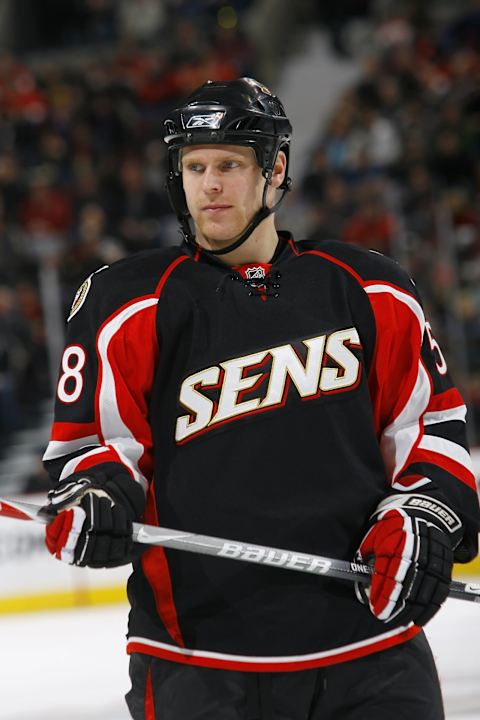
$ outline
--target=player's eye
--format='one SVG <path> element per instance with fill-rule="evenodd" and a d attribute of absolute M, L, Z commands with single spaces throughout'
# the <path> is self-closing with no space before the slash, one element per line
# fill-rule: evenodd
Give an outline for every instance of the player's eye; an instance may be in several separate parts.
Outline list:
<path fill-rule="evenodd" d="M 222 165 L 222 169 L 227 170 L 234 169 L 240 166 L 239 162 L 232 159 L 233 160 L 226 160 Z"/>
<path fill-rule="evenodd" d="M 188 162 L 184 165 L 184 169 L 195 173 L 200 172 L 204 169 L 202 164 L 200 163 L 192 162 Z"/>

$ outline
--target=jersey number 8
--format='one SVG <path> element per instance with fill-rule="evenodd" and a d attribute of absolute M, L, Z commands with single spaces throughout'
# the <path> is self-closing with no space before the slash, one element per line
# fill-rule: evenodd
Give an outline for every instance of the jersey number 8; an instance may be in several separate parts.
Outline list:
<path fill-rule="evenodd" d="M 60 400 L 65 403 L 72 403 L 78 400 L 83 390 L 83 378 L 81 373 L 86 361 L 86 354 L 83 348 L 77 345 L 67 346 L 63 354 L 61 366 L 62 372 L 58 384 L 57 393 Z"/>

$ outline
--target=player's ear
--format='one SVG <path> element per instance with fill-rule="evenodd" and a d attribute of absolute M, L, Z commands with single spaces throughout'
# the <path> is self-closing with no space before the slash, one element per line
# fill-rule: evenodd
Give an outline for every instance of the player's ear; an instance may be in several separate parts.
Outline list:
<path fill-rule="evenodd" d="M 285 175 L 287 162 L 285 153 L 281 149 L 277 155 L 273 170 L 271 182 L 271 186 L 274 188 L 278 188 L 282 183 L 284 179 Z"/>

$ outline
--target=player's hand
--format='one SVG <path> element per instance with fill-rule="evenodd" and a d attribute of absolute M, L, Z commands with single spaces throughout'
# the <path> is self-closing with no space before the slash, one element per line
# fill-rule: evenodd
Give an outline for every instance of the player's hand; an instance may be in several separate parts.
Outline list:
<path fill-rule="evenodd" d="M 138 510 L 142 503 L 139 499 L 139 489 L 143 499 L 143 492 L 129 476 L 118 477 L 105 483 L 95 482 L 95 478 L 77 473 L 63 481 L 49 493 L 47 510 L 57 516 L 46 527 L 46 544 L 48 549 L 56 558 L 73 565 L 95 567 L 113 567 L 133 561 L 132 521 L 138 519 Z M 124 492 L 125 486 L 136 496 L 133 505 L 125 500 Z"/>
<path fill-rule="evenodd" d="M 453 565 L 453 551 L 462 537 L 462 524 L 457 515 L 447 506 L 431 497 L 419 495 L 397 495 L 388 498 L 380 504 L 371 519 L 372 524 L 362 541 L 357 554 L 358 561 L 373 563 L 374 572 L 369 586 L 356 584 L 357 597 L 368 605 L 375 616 L 386 623 L 392 620 L 406 624 L 413 622 L 418 626 L 423 626 L 434 616 L 448 595 Z"/>

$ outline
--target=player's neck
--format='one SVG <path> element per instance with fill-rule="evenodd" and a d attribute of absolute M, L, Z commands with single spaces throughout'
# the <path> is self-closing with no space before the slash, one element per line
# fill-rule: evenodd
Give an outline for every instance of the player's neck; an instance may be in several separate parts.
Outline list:
<path fill-rule="evenodd" d="M 273 220 L 273 216 L 270 216 L 256 228 L 243 244 L 231 252 L 219 257 L 224 263 L 231 266 L 242 265 L 248 263 L 269 263 L 274 254 L 278 243 L 278 235 Z M 198 242 L 207 249 L 219 249 L 219 247 L 213 247 L 206 240 Z"/>

